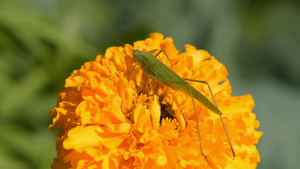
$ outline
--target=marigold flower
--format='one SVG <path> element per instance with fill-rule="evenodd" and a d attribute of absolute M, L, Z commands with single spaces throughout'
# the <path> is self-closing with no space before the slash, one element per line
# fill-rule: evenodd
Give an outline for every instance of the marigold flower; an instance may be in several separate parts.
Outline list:
<path fill-rule="evenodd" d="M 250 95 L 232 97 L 230 83 L 226 76 L 227 69 L 205 50 L 197 50 L 194 46 L 186 45 L 186 52 L 179 54 L 171 38 L 165 38 L 159 33 L 153 33 L 146 40 L 134 42 L 133 46 L 129 45 L 122 47 L 111 47 L 107 49 L 105 55 L 98 55 L 95 61 L 87 62 L 78 70 L 74 70 L 70 77 L 66 79 L 65 88 L 62 92 L 58 93 L 59 100 L 57 106 L 50 112 L 50 116 L 54 116 L 50 129 L 61 128 L 56 145 L 57 149 L 57 155 L 51 167 L 56 168 L 70 168 L 74 169 L 95 168 L 171 168 L 256 168 L 257 163 L 260 162 L 260 157 L 255 145 L 263 133 L 255 130 L 259 126 L 259 122 L 255 120 L 256 116 L 252 111 L 255 103 Z M 179 91 L 174 90 L 160 83 L 156 83 L 153 100 L 153 87 L 154 81 L 145 76 L 138 65 L 133 72 L 128 73 L 135 65 L 132 54 L 132 49 L 147 51 L 165 49 L 171 61 L 176 64 L 172 66 L 164 54 L 157 55 L 158 59 L 168 66 L 181 77 L 208 81 L 221 111 L 234 148 L 236 152 L 236 158 L 232 161 L 232 153 L 223 127 L 219 117 L 197 101 L 195 101 L 201 133 L 203 150 L 207 157 L 202 156 L 199 149 L 199 143 L 195 113 L 191 98 Z M 206 97 L 212 101 L 212 97 L 206 85 L 200 83 L 190 82 L 194 87 Z"/>

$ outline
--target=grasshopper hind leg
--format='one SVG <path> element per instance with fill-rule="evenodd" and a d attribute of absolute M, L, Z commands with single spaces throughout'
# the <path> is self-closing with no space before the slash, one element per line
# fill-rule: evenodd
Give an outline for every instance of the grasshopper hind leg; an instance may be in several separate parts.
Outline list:
<path fill-rule="evenodd" d="M 209 89 L 210 93 L 212 96 L 215 106 L 219 109 L 218 105 L 213 94 L 210 86 L 208 82 L 206 81 L 196 80 L 192 79 L 182 78 L 186 80 L 186 81 L 190 81 L 202 83 L 207 85 Z M 224 129 L 226 133 L 227 138 L 230 145 L 231 150 L 233 154 L 233 159 L 235 158 L 236 154 L 235 152 L 230 138 L 226 127 L 224 121 L 222 117 L 222 115 L 219 115 Z M 194 100 L 193 103 L 194 105 Z"/>
<path fill-rule="evenodd" d="M 201 140 L 200 130 L 200 126 L 198 120 L 198 115 L 196 109 L 195 103 L 192 91 L 192 88 L 190 84 L 188 83 L 187 83 L 190 89 L 191 94 L 192 98 L 193 107 L 194 107 L 196 121 L 197 127 L 198 135 L 200 146 L 200 150 L 202 155 L 206 158 L 208 157 L 204 154 Z"/>

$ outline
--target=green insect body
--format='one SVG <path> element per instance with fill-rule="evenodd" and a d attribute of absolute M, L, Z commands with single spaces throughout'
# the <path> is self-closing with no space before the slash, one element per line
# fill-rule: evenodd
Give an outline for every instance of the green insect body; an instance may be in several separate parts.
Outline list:
<path fill-rule="evenodd" d="M 180 91 L 193 98 L 197 100 L 209 109 L 215 113 L 219 115 L 222 115 L 221 111 L 203 95 L 199 92 L 184 79 L 182 78 L 172 70 L 164 64 L 151 53 L 135 50 L 133 50 L 133 55 L 136 62 L 139 63 L 141 68 L 148 77 L 165 85 L 175 90 L 176 90 Z"/>

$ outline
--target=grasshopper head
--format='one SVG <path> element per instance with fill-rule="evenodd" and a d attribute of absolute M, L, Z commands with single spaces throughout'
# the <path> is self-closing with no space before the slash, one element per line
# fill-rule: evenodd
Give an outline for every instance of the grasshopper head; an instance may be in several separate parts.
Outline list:
<path fill-rule="evenodd" d="M 141 62 L 144 56 L 145 53 L 147 53 L 142 51 L 136 50 L 132 50 L 132 53 L 135 61 L 137 62 Z"/>

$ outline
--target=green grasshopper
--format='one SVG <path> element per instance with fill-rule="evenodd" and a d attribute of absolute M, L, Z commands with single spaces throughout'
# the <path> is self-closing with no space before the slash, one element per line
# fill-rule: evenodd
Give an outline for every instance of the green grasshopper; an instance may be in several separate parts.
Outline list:
<path fill-rule="evenodd" d="M 155 91 L 156 81 L 171 88 L 182 92 L 191 97 L 195 113 L 198 134 L 200 145 L 201 154 L 206 158 L 206 156 L 203 151 L 201 140 L 199 123 L 198 121 L 198 117 L 195 105 L 194 99 L 198 100 L 201 103 L 213 112 L 219 115 L 226 133 L 230 146 L 231 150 L 233 154 L 233 160 L 235 157 L 235 152 L 233 147 L 228 133 L 222 117 L 222 113 L 219 109 L 214 97 L 210 86 L 208 82 L 206 81 L 197 80 L 182 78 L 158 59 L 156 58 L 163 50 L 166 55 L 170 63 L 173 65 L 169 58 L 167 54 L 162 48 L 155 57 L 153 54 L 156 50 L 151 51 L 149 52 L 145 52 L 137 50 L 132 50 L 133 57 L 136 63 L 130 71 L 129 74 L 134 70 L 137 65 L 140 65 L 141 70 L 142 69 L 146 76 L 154 80 L 154 85 L 153 90 Z M 191 81 L 203 83 L 207 85 L 212 96 L 215 104 L 211 103 L 208 99 L 186 81 Z M 154 96 L 154 91 L 153 94 Z"/>

